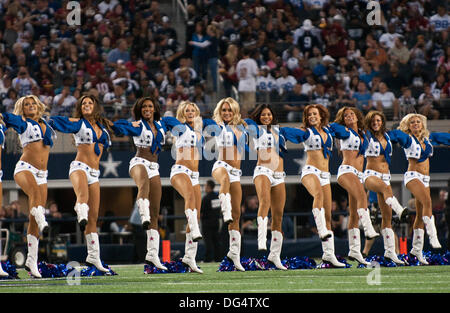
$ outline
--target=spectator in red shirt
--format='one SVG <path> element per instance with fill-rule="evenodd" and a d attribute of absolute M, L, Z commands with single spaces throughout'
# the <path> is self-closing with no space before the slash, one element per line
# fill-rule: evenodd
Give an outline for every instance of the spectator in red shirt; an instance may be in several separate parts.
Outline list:
<path fill-rule="evenodd" d="M 326 45 L 326 54 L 336 59 L 342 57 L 347 57 L 347 50 L 345 41 L 347 37 L 347 34 L 341 24 L 342 17 L 338 15 L 333 17 L 333 21 L 331 25 L 327 25 L 327 26 L 322 32 L 322 36 L 324 41 Z"/>

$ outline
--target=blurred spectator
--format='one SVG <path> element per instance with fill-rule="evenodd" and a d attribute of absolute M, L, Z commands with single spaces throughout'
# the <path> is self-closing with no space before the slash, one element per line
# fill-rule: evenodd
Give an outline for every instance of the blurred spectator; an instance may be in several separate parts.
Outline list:
<path fill-rule="evenodd" d="M 287 113 L 287 122 L 300 122 L 302 118 L 301 119 L 303 109 L 308 103 L 309 97 L 302 92 L 302 86 L 300 83 L 296 83 L 293 88 L 286 96 L 286 100 L 287 104 L 284 104 L 283 108 Z"/>
<path fill-rule="evenodd" d="M 21 66 L 18 71 L 18 75 L 12 81 L 12 87 L 16 90 L 18 91 L 18 96 L 21 97 L 26 95 L 30 95 L 32 87 L 37 85 L 37 82 L 31 77 L 30 76 L 27 67 L 23 66 Z"/>
<path fill-rule="evenodd" d="M 408 48 L 404 45 L 403 38 L 402 36 L 397 36 L 394 40 L 394 46 L 392 47 L 388 50 L 388 55 L 391 61 L 398 62 L 402 65 L 406 65 L 408 63 L 410 56 L 410 52 Z"/>
<path fill-rule="evenodd" d="M 373 102 L 377 109 L 377 110 L 385 113 L 385 115 L 392 115 L 392 111 L 394 120 L 399 120 L 399 104 L 398 100 L 392 92 L 387 87 L 386 83 L 382 82 L 379 85 L 379 91 L 373 93 L 372 98 Z"/>
<path fill-rule="evenodd" d="M 438 99 L 432 92 L 432 90 L 430 84 L 426 83 L 424 86 L 424 92 L 419 96 L 418 101 L 419 106 L 418 109 L 418 113 L 424 115 L 429 119 L 438 119 L 439 117 L 439 111 L 435 109 L 435 104 Z"/>
<path fill-rule="evenodd" d="M 239 82 L 238 86 L 239 96 L 241 108 L 241 114 L 243 118 L 247 117 L 250 110 L 255 106 L 256 98 L 256 76 L 258 75 L 259 71 L 258 65 L 254 59 L 250 57 L 251 51 L 249 48 L 243 48 L 243 58 L 237 63 L 236 67 L 236 71 Z"/>
<path fill-rule="evenodd" d="M 194 69 L 198 75 L 200 80 L 206 80 L 207 76 L 207 61 L 206 63 L 208 53 L 208 49 L 205 43 L 208 39 L 205 33 L 203 21 L 200 21 L 196 23 L 194 35 L 193 33 L 192 38 L 188 43 L 193 46 L 192 52 L 192 56 Z"/>
<path fill-rule="evenodd" d="M 6 94 L 6 96 L 2 103 L 3 109 L 5 112 L 12 113 L 14 110 L 14 106 L 19 97 L 17 92 L 14 88 L 10 88 Z"/>
<path fill-rule="evenodd" d="M 259 102 L 263 102 L 268 103 L 270 100 L 270 95 L 272 91 L 277 90 L 277 85 L 276 81 L 272 76 L 270 72 L 270 69 L 267 65 L 263 65 L 256 79 L 256 100 Z"/>
<path fill-rule="evenodd" d="M 126 40 L 122 38 L 118 40 L 116 44 L 116 48 L 112 49 L 107 55 L 107 60 L 108 66 L 115 67 L 115 63 L 116 65 L 119 60 L 122 60 L 124 64 L 130 60 L 130 54 L 128 50 L 128 45 Z"/>
<path fill-rule="evenodd" d="M 326 45 L 325 53 L 333 58 L 346 57 L 347 55 L 347 51 L 346 44 L 347 34 L 344 28 L 342 27 L 343 17 L 339 15 L 335 15 L 332 19 L 332 24 L 327 26 L 322 32 L 322 37 Z"/>
<path fill-rule="evenodd" d="M 387 32 L 381 35 L 379 39 L 379 44 L 380 42 L 381 47 L 387 51 L 395 46 L 395 38 L 399 37 L 401 35 L 397 33 L 396 32 L 396 25 L 393 23 L 389 23 L 387 27 Z"/>
<path fill-rule="evenodd" d="M 205 118 L 211 116 L 211 107 L 210 109 L 211 97 L 207 94 L 205 93 L 204 89 L 203 84 L 199 83 L 197 83 L 194 88 L 194 94 L 190 97 L 192 102 L 194 102 L 199 107 L 201 114 L 201 116 Z"/>
<path fill-rule="evenodd" d="M 411 89 L 406 87 L 402 90 L 402 94 L 399 99 L 400 117 L 400 119 L 404 117 L 406 115 L 410 113 L 414 113 L 417 112 L 417 103 L 416 99 L 412 97 Z"/>
<path fill-rule="evenodd" d="M 312 23 L 310 19 L 305 19 L 302 26 L 295 30 L 293 34 L 293 43 L 298 46 L 305 57 L 307 59 L 312 55 L 312 51 L 313 47 L 321 47 L 321 39 L 320 32 Z"/>
<path fill-rule="evenodd" d="M 373 77 L 379 74 L 379 72 L 375 70 L 369 62 L 365 61 L 364 60 L 361 64 L 360 74 L 359 75 L 359 79 L 364 82 L 367 86 L 370 86 L 371 80 L 372 82 Z"/>
<path fill-rule="evenodd" d="M 347 238 L 347 219 L 348 209 L 347 200 L 344 196 L 338 205 L 337 201 L 335 200 L 332 201 L 331 210 L 332 217 L 331 220 L 331 226 L 335 237 L 342 238 Z"/>
<path fill-rule="evenodd" d="M 62 92 L 54 97 L 52 103 L 51 115 L 70 116 L 72 115 L 72 112 L 75 105 L 77 101 L 77 98 L 72 95 L 70 91 L 70 87 L 68 86 L 64 86 Z"/>
<path fill-rule="evenodd" d="M 401 92 L 402 88 L 409 86 L 408 85 L 407 81 L 401 73 L 399 73 L 399 67 L 396 62 L 392 62 L 389 67 L 389 73 L 385 75 L 386 76 L 382 79 L 394 94 L 397 98 L 401 95 Z"/>
<path fill-rule="evenodd" d="M 450 17 L 447 12 L 446 5 L 444 4 L 439 4 L 438 6 L 437 13 L 430 18 L 430 23 L 432 31 L 437 32 L 439 32 L 448 31 L 450 27 Z"/>
<path fill-rule="evenodd" d="M 438 234 L 442 234 L 446 233 L 447 229 L 447 224 L 445 220 L 445 215 L 446 201 L 448 197 L 448 190 L 444 189 L 440 189 L 439 192 L 437 201 L 433 201 L 433 206 L 432 211 L 433 215 L 435 218 L 435 223 L 437 230 Z"/>
<path fill-rule="evenodd" d="M 280 96 L 286 94 L 292 90 L 294 85 L 298 82 L 297 81 L 293 76 L 289 74 L 289 70 L 286 66 L 282 66 L 280 69 L 280 75 L 281 76 L 276 79 L 276 85 L 278 92 Z"/>
<path fill-rule="evenodd" d="M 372 99 L 372 95 L 363 81 L 359 81 L 357 87 L 357 91 L 352 94 L 352 98 L 354 99 L 353 104 L 355 106 L 365 114 L 366 114 L 371 110 L 376 109 L 373 105 Z"/>
<path fill-rule="evenodd" d="M 104 95 L 103 100 L 105 107 L 105 111 L 108 117 L 112 118 L 111 117 L 120 113 L 122 110 L 127 104 L 125 92 L 122 86 L 118 85 L 115 85 L 113 91 L 109 92 Z"/>

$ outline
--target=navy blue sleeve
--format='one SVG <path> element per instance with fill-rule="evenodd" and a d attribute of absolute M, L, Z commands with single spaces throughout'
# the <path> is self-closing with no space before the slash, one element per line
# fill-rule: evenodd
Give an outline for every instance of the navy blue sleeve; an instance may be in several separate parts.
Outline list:
<path fill-rule="evenodd" d="M 396 143 L 397 143 L 403 148 L 407 148 L 411 146 L 412 140 L 411 136 L 400 130 L 396 129 L 395 130 L 391 130 L 387 132 L 389 137 L 390 137 L 391 142 Z"/>
<path fill-rule="evenodd" d="M 432 145 L 450 145 L 450 133 L 436 132 L 430 134 L 429 139 Z"/>
<path fill-rule="evenodd" d="M 12 127 L 17 133 L 21 134 L 25 131 L 27 127 L 27 123 L 23 120 L 22 116 L 20 116 L 10 113 L 4 112 L 6 113 L 2 113 L 4 124 L 5 122 L 6 127 Z"/>
<path fill-rule="evenodd" d="M 49 125 L 54 129 L 63 133 L 77 133 L 80 129 L 82 125 L 82 120 L 80 119 L 79 121 L 75 122 L 70 121 L 68 117 L 64 116 L 52 116 L 49 121 Z"/>
<path fill-rule="evenodd" d="M 280 130 L 280 134 L 284 136 L 285 139 L 292 142 L 296 144 L 303 142 L 309 138 L 309 133 L 308 131 L 304 131 L 298 128 L 286 127 L 282 127 Z"/>
<path fill-rule="evenodd" d="M 113 124 L 112 128 L 115 134 L 119 136 L 139 136 L 142 130 L 142 124 L 140 124 L 140 127 L 134 127 L 131 122 L 122 119 L 115 122 Z"/>

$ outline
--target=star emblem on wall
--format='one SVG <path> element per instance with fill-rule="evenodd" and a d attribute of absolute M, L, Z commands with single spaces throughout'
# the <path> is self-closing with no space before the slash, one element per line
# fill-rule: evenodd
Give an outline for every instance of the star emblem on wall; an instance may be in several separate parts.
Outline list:
<path fill-rule="evenodd" d="M 119 177 L 118 170 L 117 172 L 117 167 L 123 162 L 121 161 L 114 161 L 112 154 L 108 154 L 107 160 L 105 161 L 100 161 L 100 165 L 104 167 L 103 177 L 105 177 L 109 175 L 110 174 L 114 176 L 115 177 Z"/>

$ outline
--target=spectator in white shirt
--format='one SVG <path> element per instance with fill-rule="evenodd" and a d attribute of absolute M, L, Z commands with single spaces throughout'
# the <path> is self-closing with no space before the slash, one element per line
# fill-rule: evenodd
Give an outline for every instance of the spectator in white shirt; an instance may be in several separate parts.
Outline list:
<path fill-rule="evenodd" d="M 12 82 L 12 86 L 16 91 L 17 89 L 19 97 L 25 96 L 31 94 L 32 87 L 37 85 L 37 82 L 32 78 L 30 76 L 26 67 L 25 66 L 21 66 L 18 72 L 18 76 L 13 79 Z"/>
<path fill-rule="evenodd" d="M 276 81 L 270 73 L 270 68 L 265 65 L 261 67 L 261 70 L 256 80 L 256 93 L 257 101 L 260 102 L 269 102 L 270 98 L 270 93 L 274 90 L 276 90 Z"/>
<path fill-rule="evenodd" d="M 276 84 L 278 91 L 279 95 L 281 96 L 291 91 L 296 83 L 297 83 L 297 80 L 291 75 L 290 75 L 288 70 L 286 66 L 281 66 L 280 71 L 281 76 L 276 79 Z"/>
<path fill-rule="evenodd" d="M 447 13 L 445 5 L 441 4 L 438 7 L 437 14 L 431 16 L 430 20 L 430 24 L 434 32 L 441 32 L 449 29 L 450 25 L 450 17 Z"/>
<path fill-rule="evenodd" d="M 389 23 L 391 24 L 388 24 L 388 32 L 381 35 L 379 39 L 379 42 L 382 47 L 387 51 L 395 46 L 395 38 L 401 35 L 395 32 L 397 26 L 393 23 Z"/>
<path fill-rule="evenodd" d="M 256 100 L 256 77 L 259 72 L 258 66 L 255 60 L 250 57 L 251 50 L 245 47 L 243 50 L 243 58 L 237 63 L 236 67 L 236 71 L 238 78 L 239 82 L 238 87 L 241 109 L 241 114 L 243 118 L 247 117 L 250 110 L 255 106 Z"/>
<path fill-rule="evenodd" d="M 60 94 L 56 95 L 53 99 L 51 114 L 51 115 L 70 116 L 71 116 L 72 112 L 72 111 L 77 100 L 74 96 L 71 95 L 70 90 L 70 86 L 64 86 Z"/>
<path fill-rule="evenodd" d="M 384 82 L 380 82 L 379 87 L 379 91 L 374 93 L 372 96 L 372 100 L 373 100 L 377 108 L 381 112 L 386 112 L 386 110 L 393 110 L 393 116 L 394 120 L 398 120 L 399 116 L 399 103 L 394 94 L 390 91 L 389 91 L 387 86 Z"/>

